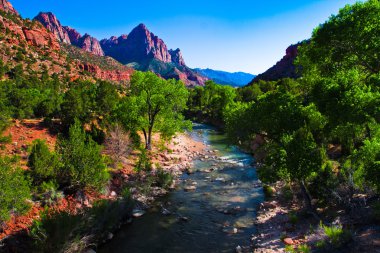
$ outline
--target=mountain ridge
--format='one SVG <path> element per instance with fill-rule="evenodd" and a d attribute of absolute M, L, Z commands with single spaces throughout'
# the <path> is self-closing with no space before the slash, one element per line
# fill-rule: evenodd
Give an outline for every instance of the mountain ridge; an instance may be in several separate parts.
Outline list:
<path fill-rule="evenodd" d="M 235 87 L 239 87 L 247 85 L 255 76 L 255 75 L 248 73 L 240 71 L 236 72 L 231 72 L 219 70 L 215 70 L 208 68 L 204 69 L 198 68 L 196 68 L 193 70 L 209 78 L 215 82 L 219 84 L 226 85 L 230 85 Z"/>

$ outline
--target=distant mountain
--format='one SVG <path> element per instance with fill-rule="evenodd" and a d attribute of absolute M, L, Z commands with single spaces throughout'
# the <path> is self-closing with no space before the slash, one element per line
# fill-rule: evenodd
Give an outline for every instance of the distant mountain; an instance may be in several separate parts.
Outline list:
<path fill-rule="evenodd" d="M 230 73 L 232 72 L 221 71 L 209 69 L 210 68 L 204 69 L 196 68 L 195 71 L 219 84 L 225 85 L 238 86 L 244 86 L 248 84 L 254 77 L 255 79 L 255 75 L 248 73 L 240 72 Z"/>
<path fill-rule="evenodd" d="M 141 24 L 136 27 L 127 35 L 122 35 L 118 37 L 114 36 L 108 39 L 104 39 L 99 42 L 106 55 L 112 57 L 122 63 L 142 71 L 152 71 L 165 78 L 173 78 L 182 80 L 186 85 L 203 85 L 207 78 L 199 74 L 188 67 L 186 65 L 181 52 L 180 49 L 173 50 L 169 50 L 163 40 L 148 30 L 148 28 L 143 24 Z"/>
<path fill-rule="evenodd" d="M 300 76 L 299 75 L 296 71 L 296 66 L 294 65 L 294 61 L 296 58 L 298 54 L 298 48 L 302 43 L 303 42 L 293 45 L 289 46 L 286 50 L 286 52 L 285 56 L 272 67 L 263 73 L 256 76 L 251 82 L 252 83 L 258 82 L 259 80 L 270 81 L 275 81 L 284 78 L 297 78 Z"/>

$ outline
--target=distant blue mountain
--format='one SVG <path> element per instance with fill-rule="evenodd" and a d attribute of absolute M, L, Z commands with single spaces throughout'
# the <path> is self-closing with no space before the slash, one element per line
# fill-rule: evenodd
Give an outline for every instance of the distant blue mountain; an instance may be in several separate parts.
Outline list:
<path fill-rule="evenodd" d="M 251 82 L 255 76 L 255 75 L 247 73 L 241 72 L 230 73 L 230 72 L 221 71 L 209 69 L 203 69 L 197 68 L 193 70 L 219 84 L 226 85 L 230 85 L 235 87 L 239 87 L 244 86 Z"/>

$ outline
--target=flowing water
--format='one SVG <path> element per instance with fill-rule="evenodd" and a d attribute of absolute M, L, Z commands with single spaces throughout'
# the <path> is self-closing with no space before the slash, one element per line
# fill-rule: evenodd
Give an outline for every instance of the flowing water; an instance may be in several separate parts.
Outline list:
<path fill-rule="evenodd" d="M 121 229 L 110 242 L 103 246 L 98 252 L 103 253 L 134 252 L 132 253 L 166 252 L 170 253 L 235 252 L 235 248 L 239 245 L 249 245 L 250 236 L 255 232 L 254 221 L 258 204 L 263 201 L 263 194 L 258 182 L 255 168 L 251 166 L 253 157 L 238 150 L 238 148 L 227 145 L 226 137 L 214 129 L 205 125 L 195 124 L 191 133 L 192 138 L 205 143 L 210 150 L 216 150 L 216 159 L 205 159 L 194 161 L 194 167 L 195 173 L 190 175 L 184 174 L 181 178 L 180 187 L 163 198 L 157 201 L 157 206 Z M 189 185 L 196 186 L 196 190 L 187 192 L 182 188 Z"/>

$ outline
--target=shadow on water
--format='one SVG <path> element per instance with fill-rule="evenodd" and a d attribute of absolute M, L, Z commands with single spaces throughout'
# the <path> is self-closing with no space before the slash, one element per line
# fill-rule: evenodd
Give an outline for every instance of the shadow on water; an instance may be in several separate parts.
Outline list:
<path fill-rule="evenodd" d="M 252 157 L 227 144 L 226 137 L 211 127 L 205 125 L 195 124 L 190 134 L 193 138 L 206 144 L 210 150 L 217 150 L 216 159 L 197 160 L 194 164 L 195 173 L 191 175 L 184 174 L 181 178 L 180 187 L 163 198 L 158 200 L 155 207 L 142 217 L 134 220 L 132 224 L 126 226 L 108 243 L 97 251 L 101 253 L 122 252 L 180 252 L 184 253 L 189 252 L 234 252 L 236 245 L 249 245 L 249 239 L 251 234 L 255 233 L 254 222 L 256 215 L 256 208 L 263 199 L 262 189 L 257 187 L 257 177 L 255 168 L 251 166 L 252 162 Z M 196 185 L 196 190 L 188 193 L 182 189 L 186 185 Z M 170 211 L 169 215 L 162 212 L 163 207 Z"/>

